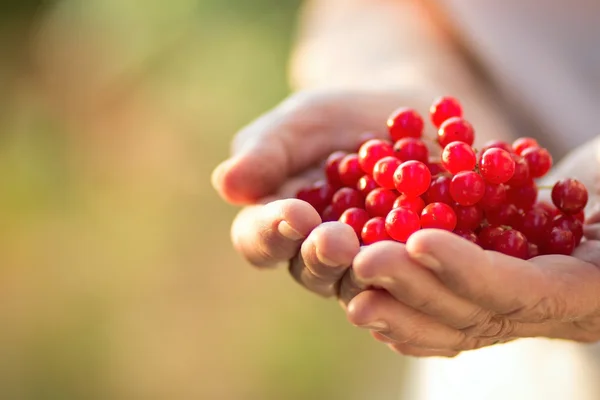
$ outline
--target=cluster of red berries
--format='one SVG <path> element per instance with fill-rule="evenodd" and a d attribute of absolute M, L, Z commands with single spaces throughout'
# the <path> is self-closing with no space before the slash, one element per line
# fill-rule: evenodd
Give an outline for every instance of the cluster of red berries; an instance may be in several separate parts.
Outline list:
<path fill-rule="evenodd" d="M 552 166 L 552 156 L 535 139 L 523 137 L 511 144 L 501 141 L 491 141 L 478 151 L 473 148 L 475 133 L 472 125 L 464 118 L 461 104 L 454 97 L 441 97 L 434 102 L 430 110 L 431 121 L 438 130 L 436 142 L 441 149 L 441 157 L 433 158 L 423 136 L 424 120 L 413 108 L 400 108 L 387 121 L 390 140 L 370 139 L 363 143 L 357 153 L 333 152 L 325 163 L 326 179 L 299 191 L 296 197 L 311 204 L 320 214 L 324 222 L 338 220 L 352 226 L 364 246 L 387 239 L 404 243 L 417 230 L 431 228 L 448 230 L 487 249 L 524 259 L 528 259 L 543 254 L 571 254 L 583 237 L 584 208 L 588 200 L 587 190 L 581 182 L 573 179 L 561 179 L 552 188 L 552 204 L 538 200 L 537 179 L 546 175 Z"/>

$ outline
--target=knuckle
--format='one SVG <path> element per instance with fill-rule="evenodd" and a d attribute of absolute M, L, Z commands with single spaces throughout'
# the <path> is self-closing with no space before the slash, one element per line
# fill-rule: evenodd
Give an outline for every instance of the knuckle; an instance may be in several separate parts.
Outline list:
<path fill-rule="evenodd" d="M 478 333 L 478 338 L 489 339 L 501 338 L 510 337 L 515 330 L 515 322 L 507 318 L 501 317 L 496 317 L 491 319 L 485 324 L 481 327 Z"/>
<path fill-rule="evenodd" d="M 468 314 L 466 318 L 467 325 L 459 329 L 471 336 L 475 336 L 481 328 L 487 326 L 493 318 L 493 313 L 487 310 L 478 307 Z"/>
<path fill-rule="evenodd" d="M 556 297 L 543 296 L 532 304 L 527 306 L 523 306 L 505 315 L 511 319 L 520 320 L 526 320 L 530 322 L 542 322 L 559 318 L 564 315 L 566 315 L 568 306 L 566 300 L 562 297 Z"/>

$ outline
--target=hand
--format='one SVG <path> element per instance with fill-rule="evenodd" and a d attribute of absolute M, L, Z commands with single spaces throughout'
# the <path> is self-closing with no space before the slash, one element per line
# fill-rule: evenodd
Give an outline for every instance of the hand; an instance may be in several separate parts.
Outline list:
<path fill-rule="evenodd" d="M 600 341 L 600 234 L 599 215 L 591 215 L 586 230 L 587 241 L 578 247 L 572 257 L 552 255 L 525 261 L 482 249 L 450 233 L 436 230 L 424 230 L 413 235 L 405 245 L 394 243 L 380 243 L 366 248 L 356 257 L 351 272 L 343 281 L 341 293 L 347 308 L 348 317 L 353 324 L 372 330 L 375 338 L 386 343 L 394 350 L 404 354 L 416 356 L 455 356 L 461 351 L 474 349 L 524 337 L 542 337 L 566 339 L 584 342 Z M 570 176 L 582 180 L 590 190 L 590 210 L 598 205 L 597 186 L 597 146 L 588 144 L 575 151 L 560 164 L 548 179 L 548 185 L 562 176 Z"/>
<path fill-rule="evenodd" d="M 236 218 L 231 231 L 234 247 L 252 264 L 261 267 L 267 267 L 292 260 L 290 269 L 293 276 L 310 290 L 325 296 L 337 295 L 338 283 L 359 251 L 359 243 L 353 230 L 345 224 L 334 222 L 322 224 L 318 214 L 309 204 L 292 198 L 300 187 L 321 177 L 322 172 L 316 168 L 334 150 L 356 150 L 364 133 L 370 131 L 383 137 L 386 131 L 385 122 L 390 113 L 400 105 L 410 104 L 426 110 L 431 99 L 427 96 L 422 100 L 406 92 L 402 95 L 395 92 L 314 91 L 295 95 L 241 131 L 234 140 L 232 157 L 217 167 L 213 175 L 213 185 L 224 199 L 234 204 L 247 205 Z"/>

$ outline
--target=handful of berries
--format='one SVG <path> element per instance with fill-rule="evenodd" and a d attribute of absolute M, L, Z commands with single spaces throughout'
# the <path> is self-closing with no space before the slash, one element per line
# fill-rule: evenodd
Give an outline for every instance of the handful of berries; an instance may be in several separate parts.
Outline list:
<path fill-rule="evenodd" d="M 370 139 L 363 143 L 357 153 L 334 152 L 328 158 L 324 167 L 327 178 L 299 191 L 296 197 L 311 204 L 321 215 L 323 222 L 338 220 L 352 226 L 363 246 L 387 239 L 405 243 L 416 230 L 431 228 L 447 230 L 486 249 L 525 259 L 544 254 L 559 254 L 570 255 L 583 238 L 584 208 L 589 200 L 586 186 L 574 179 L 564 179 L 555 183 L 551 190 L 552 204 L 538 200 L 538 187 L 535 181 L 548 173 L 552 166 L 552 156 L 535 139 L 523 137 L 511 144 L 501 141 L 491 141 L 478 151 L 472 148 L 475 136 L 473 126 L 464 118 L 461 104 L 454 97 L 440 97 L 430 108 L 430 120 L 438 130 L 436 142 L 442 149 L 440 158 L 433 159 L 423 138 L 424 119 L 412 108 L 400 108 L 387 120 L 390 140 Z"/>

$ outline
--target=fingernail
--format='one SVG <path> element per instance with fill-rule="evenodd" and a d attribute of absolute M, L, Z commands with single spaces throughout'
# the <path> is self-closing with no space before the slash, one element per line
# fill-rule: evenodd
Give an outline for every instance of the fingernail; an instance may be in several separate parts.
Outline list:
<path fill-rule="evenodd" d="M 358 326 L 361 328 L 377 331 L 387 331 L 389 330 L 389 326 L 386 322 L 382 321 L 374 321 L 369 323 Z"/>
<path fill-rule="evenodd" d="M 442 267 L 440 262 L 432 256 L 428 254 L 424 253 L 420 253 L 416 254 L 412 254 L 411 257 L 414 260 L 430 269 L 437 272 L 441 272 Z"/>
<path fill-rule="evenodd" d="M 322 255 L 319 251 L 319 249 L 316 249 L 316 256 L 320 263 L 330 267 L 336 267 L 340 266 L 340 264 L 333 261 Z"/>
<path fill-rule="evenodd" d="M 281 235 L 288 239 L 295 241 L 297 241 L 305 238 L 306 237 L 294 229 L 285 221 L 281 221 L 278 226 L 278 230 Z"/>

